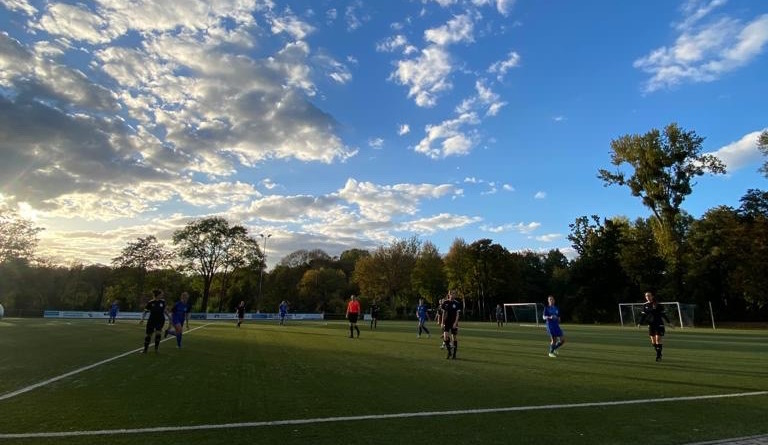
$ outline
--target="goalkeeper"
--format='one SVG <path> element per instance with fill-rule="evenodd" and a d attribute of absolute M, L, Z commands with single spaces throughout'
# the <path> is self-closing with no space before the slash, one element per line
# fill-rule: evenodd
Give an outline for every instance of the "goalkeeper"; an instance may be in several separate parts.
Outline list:
<path fill-rule="evenodd" d="M 656 361 L 659 362 L 662 360 L 662 351 L 663 349 L 662 338 L 665 334 L 665 326 L 664 321 L 670 324 L 670 321 L 660 305 L 659 306 L 652 292 L 645 292 L 646 303 L 644 304 L 641 318 L 638 327 L 648 321 L 648 331 L 651 343 L 656 352 Z"/>

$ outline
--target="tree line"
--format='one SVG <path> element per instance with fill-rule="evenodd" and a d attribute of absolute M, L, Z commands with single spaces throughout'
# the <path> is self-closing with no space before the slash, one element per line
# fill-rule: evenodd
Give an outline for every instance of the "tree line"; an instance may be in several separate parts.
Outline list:
<path fill-rule="evenodd" d="M 322 250 L 298 250 L 286 256 L 271 270 L 267 270 L 264 253 L 249 229 L 220 217 L 199 218 L 173 234 L 170 246 L 160 242 L 151 234 L 128 243 L 109 265 L 55 265 L 35 255 L 39 229 L 5 205 L 0 214 L 0 300 L 9 315 L 39 315 L 43 309 L 104 310 L 112 300 L 119 300 L 122 311 L 141 311 L 152 288 L 162 288 L 172 300 L 183 291 L 189 292 L 194 312 L 230 312 L 243 299 L 250 311 L 275 312 L 280 301 L 288 300 L 294 312 L 325 312 L 330 317 L 343 315 L 348 295 L 360 295 L 364 309 L 376 299 L 385 317 L 411 317 L 419 297 L 434 306 L 450 287 L 463 299 L 467 319 L 489 320 L 497 303 L 544 302 L 547 295 L 556 295 L 565 320 L 584 323 L 610 323 L 618 320 L 618 303 L 640 301 L 644 290 L 652 290 L 663 300 L 697 304 L 699 320 L 708 319 L 710 305 L 718 319 L 734 321 L 766 320 L 768 309 L 768 194 L 756 188 L 745 191 L 738 208 L 720 206 L 711 209 L 696 220 L 681 207 L 699 175 L 725 173 L 725 166 L 715 157 L 701 154 L 702 137 L 673 125 L 641 135 L 626 135 L 611 142 L 613 171 L 599 169 L 597 176 L 607 186 L 627 187 L 651 211 L 650 217 L 631 220 L 624 217 L 579 216 L 571 223 L 568 238 L 578 256 L 570 260 L 557 248 L 546 252 L 512 251 L 488 238 L 468 242 L 457 237 L 444 255 L 432 242 L 415 237 L 395 240 L 372 250 L 350 249 L 333 258 Z M 757 144 L 768 155 L 768 132 L 762 133 Z M 768 176 L 768 161 L 760 170 Z"/>

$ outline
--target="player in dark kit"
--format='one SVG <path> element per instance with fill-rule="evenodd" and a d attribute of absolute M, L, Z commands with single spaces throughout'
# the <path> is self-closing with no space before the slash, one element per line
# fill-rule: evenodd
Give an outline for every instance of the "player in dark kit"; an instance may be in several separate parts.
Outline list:
<path fill-rule="evenodd" d="M 146 304 L 140 324 L 144 324 L 145 315 L 149 312 L 149 316 L 146 327 L 144 345 L 142 353 L 147 353 L 151 337 L 153 333 L 155 334 L 154 341 L 156 353 L 158 351 L 164 324 L 166 317 L 166 303 L 163 297 L 163 291 L 156 289 L 152 291 L 154 297 Z"/>
<path fill-rule="evenodd" d="M 665 334 L 665 328 L 664 321 L 671 323 L 659 304 L 656 303 L 655 296 L 650 292 L 646 292 L 645 295 L 646 302 L 643 307 L 643 311 L 638 327 L 648 321 L 648 331 L 651 343 L 656 352 L 656 362 L 662 361 L 662 348 L 663 350 L 662 338 Z"/>
<path fill-rule="evenodd" d="M 371 306 L 370 307 L 370 314 L 371 318 L 370 323 L 370 329 L 376 329 L 380 311 L 380 307 L 378 305 L 375 300 L 374 300 Z"/>
<path fill-rule="evenodd" d="M 447 296 L 441 306 L 442 317 L 441 318 L 444 345 L 447 350 L 447 359 L 456 359 L 456 355 L 458 344 L 457 338 L 459 317 L 461 309 L 460 303 L 453 299 L 453 291 L 449 291 Z"/>

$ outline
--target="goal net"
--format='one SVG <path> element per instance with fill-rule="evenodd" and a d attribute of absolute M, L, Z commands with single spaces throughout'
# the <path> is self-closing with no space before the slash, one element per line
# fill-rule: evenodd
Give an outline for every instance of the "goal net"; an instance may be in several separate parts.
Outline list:
<path fill-rule="evenodd" d="M 694 327 L 694 318 L 696 305 L 677 302 L 661 302 L 657 303 L 662 307 L 665 314 L 669 319 L 672 324 L 681 328 L 690 327 Z M 629 326 L 636 326 L 641 319 L 643 307 L 645 303 L 619 303 L 619 308 L 620 322 L 622 327 Z"/>
<path fill-rule="evenodd" d="M 544 305 L 540 303 L 507 303 L 503 305 L 504 309 L 505 323 L 530 324 L 538 326 L 543 322 L 542 317 L 544 309 Z"/>

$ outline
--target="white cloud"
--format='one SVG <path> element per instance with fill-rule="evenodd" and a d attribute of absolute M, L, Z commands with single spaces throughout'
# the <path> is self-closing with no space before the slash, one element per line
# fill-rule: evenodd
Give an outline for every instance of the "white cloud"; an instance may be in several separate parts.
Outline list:
<path fill-rule="evenodd" d="M 431 107 L 437 104 L 437 96 L 441 93 L 451 89 L 452 85 L 448 77 L 453 69 L 450 54 L 443 48 L 433 45 L 422 50 L 418 58 L 397 61 L 397 69 L 391 74 L 390 78 L 395 80 L 396 82 L 409 88 L 408 97 L 413 98 L 416 104 L 421 107 Z"/>
<path fill-rule="evenodd" d="M 756 145 L 759 137 L 762 132 L 768 130 L 768 128 L 762 130 L 756 131 L 745 135 L 737 141 L 732 142 L 724 146 L 713 152 L 708 153 L 721 159 L 726 166 L 726 170 L 730 173 L 734 170 L 738 170 L 744 166 L 760 162 L 763 156 Z"/>
<path fill-rule="evenodd" d="M 443 46 L 461 42 L 470 42 L 474 41 L 473 34 L 473 22 L 469 15 L 465 14 L 456 16 L 444 25 L 440 27 L 426 30 L 424 34 L 425 40 Z"/>
<path fill-rule="evenodd" d="M 534 238 L 538 241 L 544 242 L 548 243 L 556 241 L 562 238 L 562 234 L 546 234 L 544 235 L 537 236 Z"/>
<path fill-rule="evenodd" d="M 418 153 L 424 154 L 433 159 L 445 158 L 451 156 L 459 156 L 468 154 L 476 144 L 476 135 L 470 132 L 467 132 L 462 128 L 468 125 L 477 125 L 480 121 L 474 113 L 467 113 L 459 116 L 455 119 L 448 120 L 436 125 L 429 125 L 425 128 L 427 134 L 414 149 Z"/>
<path fill-rule="evenodd" d="M 410 126 L 407 124 L 401 124 L 398 129 L 398 135 L 402 136 L 407 134 L 410 133 Z"/>
<path fill-rule="evenodd" d="M 462 215 L 458 215 L 442 213 L 431 217 L 418 219 L 401 224 L 398 230 L 414 232 L 422 234 L 432 234 L 439 231 L 456 230 L 482 221 L 482 217 L 473 217 Z"/>
<path fill-rule="evenodd" d="M 724 74 L 749 64 L 761 54 L 768 40 L 768 14 L 764 14 L 745 24 L 740 20 L 726 16 L 710 21 L 705 20 L 711 11 L 726 2 L 716 0 L 705 4 L 697 1 L 688 2 L 683 9 L 685 15 L 683 21 L 675 27 L 680 33 L 673 45 L 669 47 L 665 46 L 655 49 L 645 56 L 636 60 L 633 65 L 651 75 L 643 88 L 648 92 L 676 86 L 684 82 L 709 82 L 717 80 Z"/>
<path fill-rule="evenodd" d="M 378 149 L 382 149 L 384 146 L 384 140 L 381 138 L 373 138 L 368 140 L 368 143 L 371 148 Z"/>
<path fill-rule="evenodd" d="M 534 198 L 537 199 L 545 199 L 547 196 L 546 192 L 540 191 L 539 191 L 535 193 Z"/>
<path fill-rule="evenodd" d="M 516 190 L 515 189 L 512 185 L 508 184 L 505 184 L 501 187 L 506 191 L 512 192 Z"/>
<path fill-rule="evenodd" d="M 497 75 L 497 80 L 502 81 L 509 70 L 516 67 L 520 66 L 520 55 L 516 52 L 512 51 L 508 53 L 508 54 L 506 59 L 495 62 L 488 68 L 488 72 Z"/>
<path fill-rule="evenodd" d="M 531 222 L 526 224 L 524 223 L 513 223 L 505 224 L 497 226 L 482 226 L 481 229 L 485 231 L 493 233 L 516 232 L 523 234 L 527 234 L 533 232 L 541 226 L 541 223 L 537 222 Z"/>

